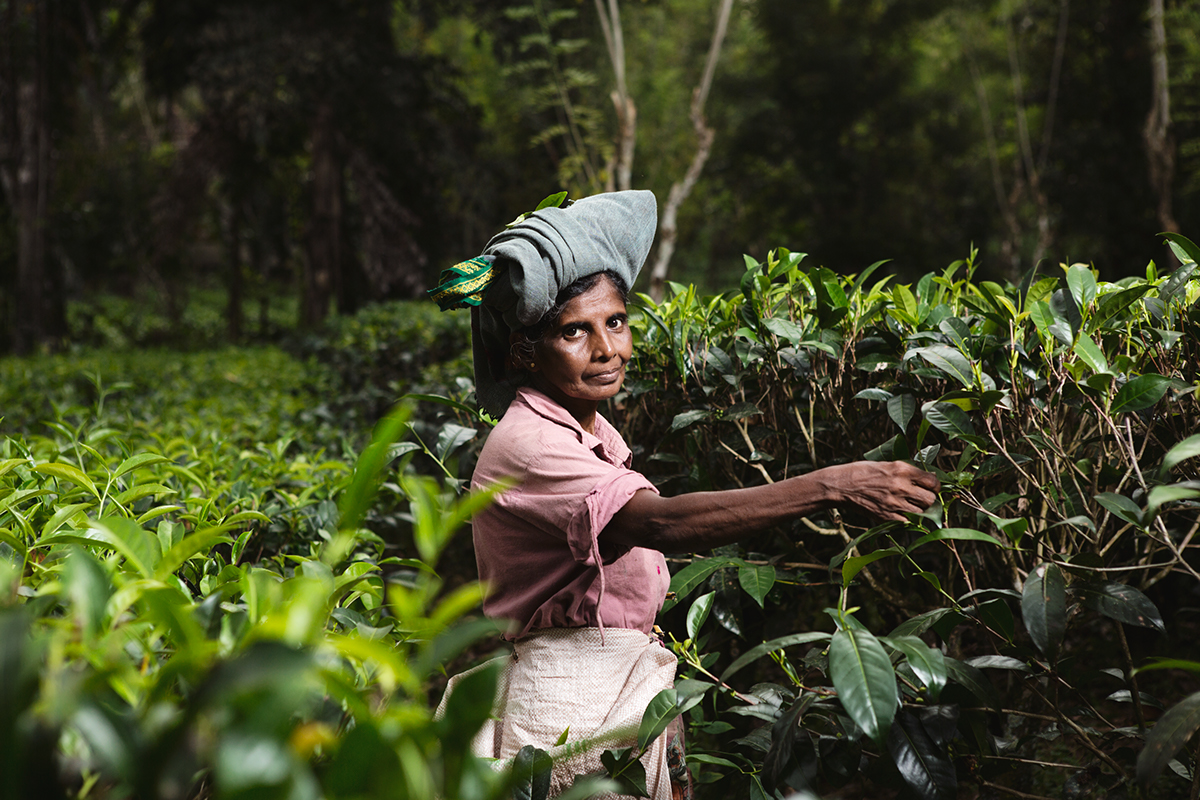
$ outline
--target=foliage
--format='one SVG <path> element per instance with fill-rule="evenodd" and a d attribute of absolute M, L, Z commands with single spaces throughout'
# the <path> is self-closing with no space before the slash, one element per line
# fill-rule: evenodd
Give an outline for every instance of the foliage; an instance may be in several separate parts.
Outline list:
<path fill-rule="evenodd" d="M 1135 670 L 1148 654 L 1195 657 L 1191 622 L 1173 599 L 1197 586 L 1193 550 L 1200 486 L 1195 472 L 1200 316 L 1195 244 L 1171 235 L 1180 269 L 1107 284 L 1081 263 L 1026 277 L 1019 287 L 972 281 L 974 257 L 908 284 L 876 276 L 877 264 L 852 277 L 802 265 L 804 255 L 777 249 L 762 264 L 748 257 L 740 291 L 709 298 L 681 285 L 659 306 L 644 298 L 632 321 L 640 340 L 620 407 L 627 441 L 645 443 L 645 469 L 671 493 L 757 484 L 859 457 L 913 460 L 938 473 L 944 485 L 941 504 L 922 518 L 867 527 L 848 514 L 801 520 L 788 537 L 768 537 L 688 563 L 673 576 L 673 604 L 689 601 L 685 633 L 675 640 L 688 677 L 720 687 L 723 696 L 689 712 L 696 734 L 719 749 L 695 760 L 745 774 L 753 787 L 829 790 L 861 775 L 878 784 L 904 786 L 924 798 L 954 797 L 960 786 L 1005 782 L 1023 791 L 1056 785 L 1012 767 L 1035 762 L 1072 762 L 1101 785 L 1152 783 L 1168 761 L 1189 778 L 1198 771 L 1190 756 L 1176 755 L 1200 723 L 1190 705 L 1151 728 L 1152 710 L 1179 699 L 1178 685 Z M 730 678 L 768 654 L 751 689 L 735 688 Z M 1171 634 L 1171 639 L 1125 636 L 1126 625 Z M 811 631 L 825 605 L 833 631 Z M 746 718 L 769 723 L 748 732 Z"/>
<path fill-rule="evenodd" d="M 268 391 L 290 362 L 279 352 L 242 355 L 261 379 L 240 395 L 238 353 L 220 353 L 222 390 L 197 380 L 191 407 L 179 390 L 159 416 L 143 403 L 169 395 L 131 383 L 109 387 L 96 378 L 86 407 L 60 397 L 46 434 L 5 435 L 0 442 L 0 622 L 3 636 L 0 741 L 4 744 L 6 796 L 194 797 L 359 797 L 384 792 L 414 798 L 498 798 L 510 796 L 512 778 L 468 754 L 469 739 L 486 718 L 495 689 L 494 672 L 463 683 L 443 718 L 435 719 L 426 695 L 443 664 L 495 628 L 488 621 L 464 619 L 481 598 L 477 583 L 448 591 L 435 569 L 453 532 L 490 497 L 487 492 L 460 497 L 406 468 L 412 443 L 396 442 L 409 429 L 407 409 L 399 408 L 384 419 L 354 465 L 294 446 L 292 420 L 276 420 L 275 441 L 253 402 L 264 398 L 286 414 L 309 400 Z M 405 557 L 379 535 L 390 532 L 388 513 L 404 517 L 410 526 L 413 557 Z M 45 375 L 19 375 L 23 361 L 3 364 L 29 390 Z M 162 362 L 146 367 L 169 386 Z M 195 358 L 177 357 L 195 378 Z"/>
<path fill-rule="evenodd" d="M 939 473 L 943 502 L 928 515 L 872 527 L 849 512 L 823 514 L 713 554 L 678 556 L 663 625 L 682 662 L 676 688 L 648 708 L 643 739 L 679 713 L 689 722 L 689 764 L 713 796 L 828 792 L 851 783 L 936 799 L 991 786 L 1052 797 L 1086 782 L 1112 792 L 1194 779 L 1198 771 L 1188 741 L 1200 727 L 1195 621 L 1179 599 L 1196 590 L 1198 307 L 1195 245 L 1172 236 L 1180 268 L 1108 284 L 1084 264 L 1063 265 L 1009 287 L 975 279 L 975 256 L 907 284 L 871 268 L 843 277 L 783 249 L 747 263 L 740 290 L 709 298 L 679 284 L 661 305 L 640 296 L 630 316 L 638 340 L 625 389 L 609 412 L 637 451 L 637 466 L 669 493 L 750 485 L 861 457 L 911 459 Z M 25 643 L 5 651 L 5 752 L 28 786 L 54 786 L 56 769 L 72 777 L 71 794 L 362 794 L 386 783 L 413 797 L 538 795 L 539 754 L 529 751 L 511 777 L 498 776 L 465 755 L 466 741 L 486 714 L 492 675 L 467 688 L 443 722 L 433 719 L 426 694 L 439 669 L 489 628 L 468 618 L 480 598 L 475 584 L 456 585 L 449 533 L 483 499 L 461 493 L 486 421 L 468 406 L 464 321 L 397 304 L 345 319 L 296 360 L 277 350 L 88 355 L 0 363 L 0 402 L 9 434 L 0 445 L 0 548 L 7 558 L 5 640 Z M 452 395 L 420 401 L 419 416 L 390 416 L 369 446 L 355 435 L 354 393 L 375 403 L 403 391 Z M 637 748 L 605 757 L 614 777 L 635 781 Z"/>

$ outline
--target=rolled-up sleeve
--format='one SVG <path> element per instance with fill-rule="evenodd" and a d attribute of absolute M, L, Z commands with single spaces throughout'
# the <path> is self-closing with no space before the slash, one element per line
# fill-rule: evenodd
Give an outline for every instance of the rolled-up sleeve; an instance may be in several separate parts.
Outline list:
<path fill-rule="evenodd" d="M 573 560 L 594 567 L 597 538 L 611 519 L 637 491 L 646 489 L 657 492 L 653 484 L 643 475 L 626 467 L 613 465 L 599 458 L 581 442 L 562 436 L 544 456 L 529 464 L 518 487 L 500 497 L 497 502 L 546 533 L 559 539 L 566 538 Z M 606 562 L 620 554 L 605 547 L 602 557 Z"/>

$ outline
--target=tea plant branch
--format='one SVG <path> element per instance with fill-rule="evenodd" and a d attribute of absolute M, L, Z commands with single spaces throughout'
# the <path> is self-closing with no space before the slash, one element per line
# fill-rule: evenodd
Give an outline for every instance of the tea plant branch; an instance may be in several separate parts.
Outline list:
<path fill-rule="evenodd" d="M 719 445 L 727 451 L 738 460 L 750 467 L 756 469 L 769 484 L 775 482 L 761 463 L 751 461 L 723 441 L 718 441 Z"/>
<path fill-rule="evenodd" d="M 1057 719 L 1065 724 L 1075 732 L 1081 744 L 1107 764 L 1120 776 L 1122 780 L 1126 780 L 1127 776 L 1124 769 L 1106 753 L 1098 747 L 1084 729 L 1060 710 L 1056 704 L 1052 703 L 1035 688 L 1031 687 L 1031 691 L 1035 694 L 1048 706 L 1054 708 L 1057 713 Z M 1104 717 L 1097 715 L 1100 720 Z"/>
<path fill-rule="evenodd" d="M 1124 630 L 1124 625 L 1119 621 L 1114 621 L 1126 667 L 1126 673 L 1130 687 L 1130 691 L 1139 730 L 1144 731 L 1146 726 L 1144 710 L 1142 704 L 1135 670 L 1131 653 Z"/>
<path fill-rule="evenodd" d="M 980 780 L 980 786 L 993 789 L 1001 793 L 1029 800 L 1053 800 L 1053 798 L 1024 792 L 984 780 Z"/>
<path fill-rule="evenodd" d="M 1185 536 L 1180 546 L 1181 552 L 1185 550 L 1190 546 L 1193 539 L 1200 529 L 1200 519 L 1198 519 Z M 1165 578 L 1175 567 L 1174 561 L 1164 568 L 1150 580 L 1146 585 L 1153 585 Z"/>
<path fill-rule="evenodd" d="M 1081 765 L 1075 764 L 1069 764 L 1028 759 L 1018 757 L 1006 756 L 982 755 L 981 758 L 988 760 L 1011 762 L 1051 768 L 1079 770 Z"/>
<path fill-rule="evenodd" d="M 741 462 L 756 469 L 770 485 L 776 482 L 761 463 L 751 461 L 739 453 L 723 441 L 718 441 L 720 445 Z M 840 531 L 845 536 L 844 531 L 833 529 L 824 528 L 811 521 L 807 516 L 800 516 L 799 520 L 813 531 L 823 535 L 837 535 Z M 747 445 L 753 453 L 754 448 L 744 427 L 739 421 L 735 425 L 741 433 Z"/>

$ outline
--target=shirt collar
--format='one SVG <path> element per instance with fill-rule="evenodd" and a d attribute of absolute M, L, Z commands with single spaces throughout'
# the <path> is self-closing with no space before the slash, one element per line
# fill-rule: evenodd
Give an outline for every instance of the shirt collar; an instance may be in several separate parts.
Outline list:
<path fill-rule="evenodd" d="M 517 392 L 516 401 L 524 402 L 533 412 L 549 421 L 563 426 L 575 432 L 583 444 L 609 463 L 628 467 L 632 460 L 632 453 L 615 428 L 600 414 L 596 413 L 595 434 L 587 432 L 571 414 L 562 406 L 545 394 L 531 387 L 521 387 Z"/>

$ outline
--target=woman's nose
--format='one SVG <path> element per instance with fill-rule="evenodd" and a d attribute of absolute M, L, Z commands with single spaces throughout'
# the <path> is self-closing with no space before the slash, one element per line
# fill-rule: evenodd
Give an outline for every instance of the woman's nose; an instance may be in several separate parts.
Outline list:
<path fill-rule="evenodd" d="M 595 341 L 595 347 L 594 354 L 597 360 L 605 361 L 612 357 L 616 352 L 616 348 L 611 336 L 606 330 L 598 334 Z"/>

